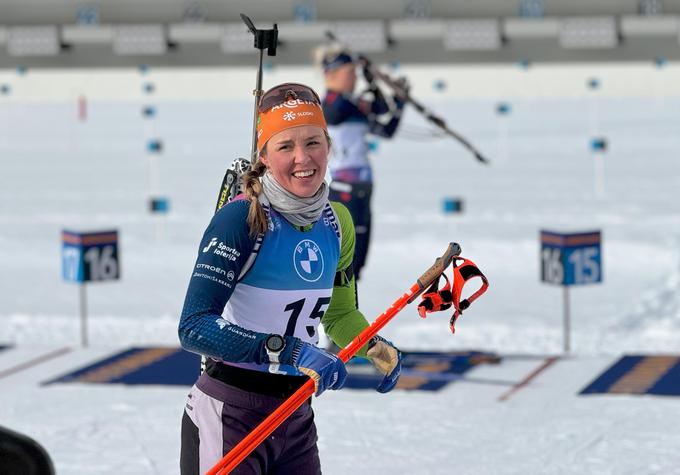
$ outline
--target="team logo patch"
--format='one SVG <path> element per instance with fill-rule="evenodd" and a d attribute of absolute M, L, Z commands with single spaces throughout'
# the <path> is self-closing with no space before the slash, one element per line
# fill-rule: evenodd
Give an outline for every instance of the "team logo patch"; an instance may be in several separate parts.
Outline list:
<path fill-rule="evenodd" d="M 293 255 L 294 267 L 299 277 L 308 282 L 315 282 L 319 280 L 323 274 L 324 266 L 323 256 L 319 247 L 313 240 L 306 239 L 301 241 L 296 247 Z"/>
<path fill-rule="evenodd" d="M 204 247 L 202 251 L 204 253 L 208 252 L 212 247 L 217 245 L 217 238 L 215 237 L 213 237 L 206 247 Z"/>

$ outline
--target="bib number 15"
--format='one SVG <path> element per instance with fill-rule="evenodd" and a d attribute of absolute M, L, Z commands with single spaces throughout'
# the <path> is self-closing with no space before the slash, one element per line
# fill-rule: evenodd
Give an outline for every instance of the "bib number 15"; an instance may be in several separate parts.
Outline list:
<path fill-rule="evenodd" d="M 319 297 L 316 301 L 311 312 L 305 317 L 311 322 L 304 326 L 309 337 L 316 337 L 316 329 L 330 302 L 331 298 L 329 297 Z M 298 321 L 304 314 L 305 304 L 307 300 L 305 298 L 292 302 L 285 306 L 284 310 L 291 313 L 285 331 L 285 335 L 294 336 Z M 313 320 L 319 320 L 316 322 Z"/>

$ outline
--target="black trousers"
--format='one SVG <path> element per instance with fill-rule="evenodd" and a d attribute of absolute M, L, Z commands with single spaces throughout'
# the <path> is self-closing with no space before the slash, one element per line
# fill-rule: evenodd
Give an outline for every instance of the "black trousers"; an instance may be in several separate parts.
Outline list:
<path fill-rule="evenodd" d="M 361 271 L 366 261 L 370 243 L 371 221 L 371 209 L 372 183 L 349 183 L 334 181 L 330 187 L 329 199 L 333 201 L 338 201 L 344 204 L 348 209 L 352 217 L 354 224 L 356 236 L 355 252 L 353 262 L 354 274 L 359 281 Z"/>
<path fill-rule="evenodd" d="M 201 475 L 211 468 L 263 420 L 283 403 L 284 399 L 247 391 L 214 378 L 204 373 L 192 388 L 188 397 L 182 420 L 180 466 L 181 475 Z M 308 400 L 287 419 L 264 441 L 232 471 L 232 475 L 320 475 L 321 471 L 317 445 L 317 433 L 310 401 Z"/>

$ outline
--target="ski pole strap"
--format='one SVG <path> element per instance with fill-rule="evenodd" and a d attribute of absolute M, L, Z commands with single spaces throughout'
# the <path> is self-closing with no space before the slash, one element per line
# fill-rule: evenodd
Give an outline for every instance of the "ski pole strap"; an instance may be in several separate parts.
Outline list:
<path fill-rule="evenodd" d="M 426 318 L 426 314 L 429 313 L 445 310 L 451 307 L 453 303 L 453 295 L 452 295 L 450 282 L 446 274 L 440 274 L 423 295 L 422 300 L 418 306 L 418 311 L 421 317 L 422 318 Z M 442 289 L 439 289 L 439 282 L 442 276 L 446 282 L 446 283 Z"/>
<path fill-rule="evenodd" d="M 454 275 L 453 290 L 453 295 L 455 311 L 450 321 L 450 326 L 452 333 L 455 333 L 455 323 L 457 319 L 462 313 L 467 308 L 488 289 L 488 280 L 474 263 L 467 259 L 460 257 L 453 258 L 453 271 Z M 468 298 L 461 300 L 462 290 L 467 281 L 475 277 L 479 277 L 482 281 L 481 287 Z M 457 261 L 463 261 L 459 266 Z"/>
<path fill-rule="evenodd" d="M 451 282 L 444 272 L 437 278 L 423 295 L 422 300 L 418 306 L 418 311 L 421 317 L 425 318 L 427 314 L 448 309 L 454 306 L 454 313 L 450 320 L 450 326 L 452 333 L 455 333 L 455 322 L 465 309 L 469 308 L 470 304 L 482 295 L 488 288 L 488 280 L 474 263 L 466 258 L 458 257 L 453 257 L 453 277 Z M 481 287 L 469 297 L 461 300 L 462 291 L 467 281 L 478 276 L 482 281 Z M 439 283 L 442 276 L 444 277 L 445 284 L 440 290 Z"/>

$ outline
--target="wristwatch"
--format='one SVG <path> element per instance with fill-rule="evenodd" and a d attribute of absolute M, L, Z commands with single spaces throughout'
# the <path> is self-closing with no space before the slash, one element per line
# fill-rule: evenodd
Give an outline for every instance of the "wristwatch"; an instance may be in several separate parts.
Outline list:
<path fill-rule="evenodd" d="M 270 373 L 281 373 L 279 370 L 280 361 L 279 358 L 280 354 L 285 347 L 285 340 L 282 335 L 276 334 L 271 334 L 266 338 L 265 342 L 265 346 L 266 350 L 269 360 L 270 365 L 269 370 Z"/>

